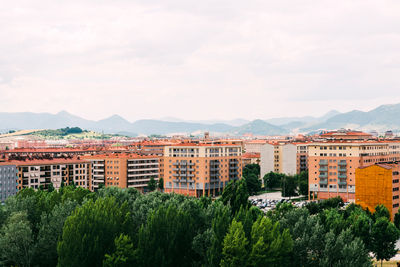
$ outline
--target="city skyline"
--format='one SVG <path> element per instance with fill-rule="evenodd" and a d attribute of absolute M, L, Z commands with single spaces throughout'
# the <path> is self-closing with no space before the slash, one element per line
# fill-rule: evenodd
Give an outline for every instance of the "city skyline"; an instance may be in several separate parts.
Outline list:
<path fill-rule="evenodd" d="M 239 1 L 200 2 L 156 1 L 105 1 L 93 3 L 86 1 L 69 1 L 32 3 L 28 1 L 8 2 L 0 12 L 0 48 L 3 52 L 0 58 L 0 86 L 2 111 L 13 112 L 23 111 L 56 113 L 62 110 L 90 119 L 96 120 L 118 114 L 130 121 L 146 118 L 176 117 L 186 120 L 223 119 L 263 119 L 288 116 L 319 116 L 333 109 L 345 112 L 355 109 L 366 111 L 383 104 L 400 102 L 398 94 L 400 57 L 398 50 L 400 42 L 400 20 L 397 15 L 400 10 L 399 2 L 352 1 L 339 6 L 333 1 L 310 2 L 297 0 L 290 5 L 268 1 L 243 2 Z"/>

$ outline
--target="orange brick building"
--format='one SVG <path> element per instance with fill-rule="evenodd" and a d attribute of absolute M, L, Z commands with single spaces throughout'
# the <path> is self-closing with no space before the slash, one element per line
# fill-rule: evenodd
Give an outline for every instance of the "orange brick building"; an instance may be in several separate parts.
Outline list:
<path fill-rule="evenodd" d="M 378 164 L 356 169 L 356 182 L 355 184 L 357 189 L 355 195 L 355 202 L 364 208 L 368 208 L 372 212 L 374 212 L 376 206 L 382 204 L 390 211 L 392 221 L 394 219 L 394 215 L 398 212 L 399 206 L 399 179 L 400 165 L 397 163 L 386 163 L 384 164 Z"/>
<path fill-rule="evenodd" d="M 239 179 L 242 175 L 242 169 L 241 154 L 242 148 L 240 145 L 226 144 L 195 144 L 187 143 L 171 146 L 166 146 L 164 152 L 164 188 L 165 192 L 171 192 L 199 197 L 204 195 L 211 196 L 219 195 L 230 180 Z"/>
<path fill-rule="evenodd" d="M 142 192 L 145 192 L 149 181 L 152 177 L 157 182 L 159 178 L 159 157 L 152 155 L 141 155 L 130 153 L 110 153 L 108 154 L 101 154 L 90 156 L 85 156 L 83 157 L 91 162 L 92 180 L 90 190 L 95 191 L 99 189 L 103 184 L 105 187 L 112 186 L 122 188 L 135 188 Z"/>
<path fill-rule="evenodd" d="M 332 197 L 340 196 L 345 201 L 355 202 L 355 194 L 357 189 L 356 185 L 355 172 L 357 168 L 364 167 L 384 162 L 396 161 L 400 161 L 400 142 L 390 141 L 377 141 L 333 140 L 313 143 L 308 146 L 309 189 L 312 196 L 309 198 L 326 199 Z"/>

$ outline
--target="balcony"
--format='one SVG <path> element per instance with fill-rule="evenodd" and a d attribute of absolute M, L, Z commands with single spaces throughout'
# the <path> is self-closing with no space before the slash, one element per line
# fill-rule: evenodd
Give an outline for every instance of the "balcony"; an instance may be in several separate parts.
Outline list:
<path fill-rule="evenodd" d="M 339 180 L 338 183 L 338 185 L 347 185 L 347 183 L 344 179 L 344 181 Z"/>
<path fill-rule="evenodd" d="M 345 174 L 340 174 L 339 173 L 338 178 L 341 178 L 346 179 L 347 177 L 347 175 Z"/>
<path fill-rule="evenodd" d="M 319 182 L 319 184 L 323 185 L 327 185 L 328 184 L 328 180 L 326 179 L 321 179 Z"/>
<path fill-rule="evenodd" d="M 319 165 L 328 165 L 328 161 L 326 160 L 320 160 Z"/>
<path fill-rule="evenodd" d="M 320 167 L 319 171 L 323 171 L 324 172 L 328 171 L 328 168 L 326 167 Z"/>
<path fill-rule="evenodd" d="M 346 172 L 347 170 L 347 168 L 346 167 L 342 167 L 342 166 L 337 169 L 341 172 Z"/>
<path fill-rule="evenodd" d="M 177 168 L 173 168 L 173 171 L 179 171 L 181 169 Z"/>
<path fill-rule="evenodd" d="M 325 174 L 321 174 L 320 173 L 319 178 L 327 178 L 328 176 L 328 174 L 326 173 Z"/>
<path fill-rule="evenodd" d="M 340 166 L 347 166 L 347 162 L 345 161 L 339 161 L 338 164 Z"/>

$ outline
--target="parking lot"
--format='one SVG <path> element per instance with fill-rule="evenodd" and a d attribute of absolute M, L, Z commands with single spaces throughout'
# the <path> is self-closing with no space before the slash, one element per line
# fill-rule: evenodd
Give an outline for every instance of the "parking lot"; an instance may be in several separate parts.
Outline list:
<path fill-rule="evenodd" d="M 293 200 L 288 197 L 283 197 L 281 196 L 281 192 L 272 192 L 270 193 L 265 193 L 260 195 L 254 196 L 250 196 L 249 199 L 252 205 L 259 207 L 259 208 L 265 212 L 269 210 L 273 209 L 280 203 L 291 203 L 297 207 L 301 207 L 305 205 L 307 201 L 301 201 L 293 202 Z"/>

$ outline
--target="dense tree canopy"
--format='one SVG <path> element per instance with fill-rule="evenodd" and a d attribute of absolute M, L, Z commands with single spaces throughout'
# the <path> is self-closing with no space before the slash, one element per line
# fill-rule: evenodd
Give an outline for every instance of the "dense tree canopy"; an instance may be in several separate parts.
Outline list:
<path fill-rule="evenodd" d="M 209 198 L 196 198 L 173 194 L 166 194 L 156 191 L 144 195 L 133 189 L 104 188 L 95 193 L 71 186 L 66 186 L 59 190 L 50 192 L 40 190 L 24 189 L 0 206 L 0 265 L 8 266 L 213 266 L 371 266 L 371 254 L 379 260 L 391 258 L 396 252 L 395 243 L 400 236 L 399 231 L 388 219 L 388 213 L 382 205 L 372 214 L 353 204 L 343 209 L 343 202 L 340 198 L 308 203 L 304 208 L 297 208 L 289 203 L 283 203 L 265 214 L 260 209 L 249 205 L 246 180 L 231 181 L 219 199 L 213 201 Z"/>

